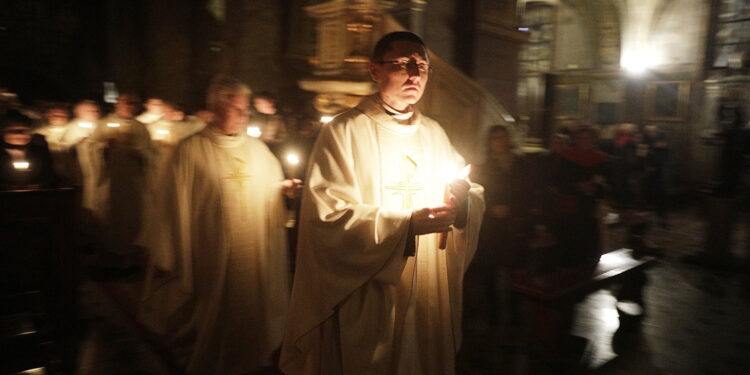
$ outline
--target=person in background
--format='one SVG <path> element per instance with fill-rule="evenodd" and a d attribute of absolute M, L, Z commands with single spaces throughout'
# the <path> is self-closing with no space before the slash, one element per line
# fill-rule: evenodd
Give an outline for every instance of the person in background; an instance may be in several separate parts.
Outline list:
<path fill-rule="evenodd" d="M 649 145 L 649 153 L 646 159 L 646 168 L 644 182 L 644 193 L 647 206 L 655 211 L 657 215 L 658 224 L 662 227 L 668 227 L 669 188 L 669 171 L 668 167 L 670 154 L 669 141 L 665 133 L 655 126 L 651 125 L 645 127 L 644 132 L 644 142 Z"/>
<path fill-rule="evenodd" d="M 136 120 L 144 124 L 149 124 L 154 122 L 160 119 L 164 115 L 165 109 L 165 104 L 163 99 L 156 97 L 150 97 L 144 104 L 145 111 L 136 117 Z"/>
<path fill-rule="evenodd" d="M 558 238 L 559 258 L 556 263 L 562 268 L 585 266 L 597 263 L 601 254 L 601 245 L 598 204 L 604 193 L 607 173 L 608 159 L 607 155 L 596 148 L 596 132 L 591 126 L 579 126 L 572 134 L 572 147 L 560 152 L 560 165 L 552 184 L 555 195 L 555 234 Z"/>
<path fill-rule="evenodd" d="M 49 146 L 50 150 L 54 152 L 67 150 L 68 146 L 63 143 L 63 137 L 67 129 L 69 122 L 69 112 L 68 107 L 64 104 L 56 103 L 51 105 L 45 110 L 44 115 L 46 122 L 41 126 L 35 130 L 35 133 L 44 136 Z"/>
<path fill-rule="evenodd" d="M 71 185 L 80 183 L 80 174 L 77 159 L 74 153 L 71 149 L 71 145 L 65 142 L 65 135 L 73 125 L 69 122 L 69 114 L 67 106 L 63 104 L 53 104 L 46 110 L 44 115 L 47 120 L 46 124 L 36 130 L 35 133 L 44 136 L 47 143 L 53 159 L 53 167 L 56 173 L 60 178 L 60 184 Z"/>
<path fill-rule="evenodd" d="M 68 125 L 61 142 L 69 147 L 76 146 L 83 140 L 92 134 L 100 117 L 100 112 L 99 107 L 94 101 L 88 100 L 83 100 L 76 104 L 73 111 L 75 117 Z"/>
<path fill-rule="evenodd" d="M 83 207 L 92 213 L 94 220 L 93 226 L 87 229 L 96 237 L 100 249 L 98 264 L 105 274 L 130 273 L 142 270 L 143 255 L 141 249 L 134 243 L 141 229 L 143 216 L 144 200 L 147 189 L 147 177 L 153 162 L 155 151 L 147 130 L 144 125 L 135 119 L 135 114 L 140 103 L 139 99 L 135 94 L 123 93 L 117 99 L 113 112 L 98 122 L 94 131 L 79 147 L 79 156 L 83 177 Z"/>
<path fill-rule="evenodd" d="M 268 92 L 262 92 L 252 96 L 253 109 L 250 120 L 250 126 L 257 126 L 260 130 L 260 139 L 271 147 L 272 151 L 276 151 L 277 146 L 283 143 L 288 138 L 288 130 L 287 119 L 280 112 L 278 108 L 278 101 L 275 96 Z"/>
<path fill-rule="evenodd" d="M 53 169 L 51 156 L 46 142 L 43 136 L 36 134 L 32 134 L 31 125 L 31 119 L 11 109 L 6 115 L 0 124 L 0 132 L 2 136 L 0 144 L 0 190 L 54 187 L 58 183 L 58 178 Z"/>
<path fill-rule="evenodd" d="M 466 281 L 468 287 L 472 283 L 484 292 L 478 306 L 488 306 L 487 312 L 492 327 L 501 334 L 507 333 L 510 324 L 517 323 L 516 319 L 519 306 L 517 302 L 511 300 L 511 271 L 525 267 L 524 257 L 528 239 L 533 177 L 531 173 L 533 170 L 515 143 L 510 128 L 504 125 L 495 125 L 489 129 L 487 140 L 487 160 L 473 171 L 472 180 L 484 187 L 487 208 L 485 212 L 474 262 L 467 272 Z"/>

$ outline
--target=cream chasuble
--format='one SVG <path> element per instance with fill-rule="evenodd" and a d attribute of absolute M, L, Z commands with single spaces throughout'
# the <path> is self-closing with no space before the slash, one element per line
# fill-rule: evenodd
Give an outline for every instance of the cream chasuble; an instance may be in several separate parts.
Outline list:
<path fill-rule="evenodd" d="M 465 162 L 453 148 L 441 127 L 430 119 L 415 112 L 411 125 L 400 125 L 389 116 L 374 97 L 367 97 L 356 108 L 339 116 L 322 130 L 312 154 L 301 211 L 297 267 L 280 367 L 286 374 L 325 375 L 348 374 L 453 374 L 455 358 L 461 339 L 462 278 L 474 252 L 484 207 L 481 186 L 473 185 L 470 191 L 468 224 L 463 230 L 453 229 L 446 250 L 438 250 L 438 234 L 418 236 L 416 256 L 404 256 L 407 242 L 410 216 L 412 209 L 442 204 L 448 179 L 445 172 L 462 168 Z"/>
<path fill-rule="evenodd" d="M 161 119 L 163 115 L 161 114 L 157 114 L 148 112 L 144 112 L 142 113 L 136 117 L 137 118 L 135 119 L 144 124 L 148 124 L 153 123 Z"/>
<path fill-rule="evenodd" d="M 134 243 L 141 229 L 146 188 L 146 178 L 154 156 L 154 149 L 145 126 L 137 121 L 110 115 L 98 122 L 94 131 L 78 148 L 78 156 L 83 177 L 83 207 L 91 211 L 94 219 L 93 228 L 87 228 L 98 238 L 98 242 L 108 251 L 118 255 L 104 261 L 113 263 L 104 265 L 114 267 L 125 267 L 137 265 L 127 263 L 139 261 L 134 257 Z"/>
<path fill-rule="evenodd" d="M 202 130 L 207 125 L 202 121 L 192 116 L 187 116 L 185 121 L 169 121 L 161 119 L 149 124 L 145 125 L 149 133 L 152 140 L 156 146 L 156 152 L 153 169 L 148 181 L 151 186 L 160 179 L 159 175 L 163 173 L 166 169 L 166 163 L 171 157 L 178 143 L 184 139 Z M 150 192 L 157 187 L 153 187 Z M 147 215 L 151 214 L 147 210 Z"/>
<path fill-rule="evenodd" d="M 142 313 L 145 324 L 167 337 L 184 362 L 188 374 L 244 374 L 270 364 L 273 351 L 280 347 L 287 311 L 289 291 L 288 253 L 285 228 L 286 212 L 281 191 L 283 176 L 279 162 L 262 142 L 241 133 L 236 136 L 221 135 L 211 126 L 179 143 L 158 191 L 156 202 L 160 204 L 141 239 L 151 254 L 152 271 L 159 268 L 164 274 L 148 273 Z"/>

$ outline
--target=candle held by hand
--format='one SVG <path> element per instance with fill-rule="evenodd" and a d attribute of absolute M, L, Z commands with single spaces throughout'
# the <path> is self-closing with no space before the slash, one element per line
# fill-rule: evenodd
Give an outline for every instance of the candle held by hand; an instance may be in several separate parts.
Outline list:
<path fill-rule="evenodd" d="M 446 186 L 445 190 L 444 199 L 444 203 L 452 205 L 450 198 L 451 194 L 450 188 L 450 184 L 454 179 L 466 180 L 471 172 L 471 164 L 467 164 L 461 171 L 456 174 L 454 174 Z M 445 249 L 447 246 L 447 242 L 448 232 L 441 232 L 439 238 L 439 249 Z"/>

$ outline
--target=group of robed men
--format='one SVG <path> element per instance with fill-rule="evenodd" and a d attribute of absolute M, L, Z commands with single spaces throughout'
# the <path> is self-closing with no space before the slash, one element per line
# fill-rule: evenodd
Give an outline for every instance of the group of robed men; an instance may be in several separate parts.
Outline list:
<path fill-rule="evenodd" d="M 424 42 L 412 32 L 386 34 L 375 46 L 369 70 L 378 92 L 323 126 L 310 156 L 304 187 L 294 180 L 285 180 L 280 163 L 261 140 L 246 135 L 250 90 L 234 78 L 217 79 L 208 89 L 207 104 L 214 117 L 210 123 L 174 145 L 152 177 L 144 166 L 156 157 L 146 145 L 150 137 L 146 126 L 134 119 L 131 100 L 126 96 L 117 102 L 113 116 L 99 122 L 85 142 L 84 190 L 95 192 L 83 200 L 106 224 L 102 236 L 123 247 L 137 242 L 149 252 L 141 318 L 146 325 L 164 336 L 188 374 L 248 374 L 277 364 L 285 374 L 326 375 L 353 374 L 454 374 L 455 355 L 461 343 L 462 279 L 475 250 L 484 207 L 482 187 L 461 178 L 443 178 L 448 170 L 460 170 L 465 164 L 438 123 L 416 110 L 432 70 Z M 285 199 L 301 189 L 302 193 L 294 281 L 291 286 L 287 244 Z M 122 214 L 137 205 L 147 208 L 147 214 L 138 217 Z"/>

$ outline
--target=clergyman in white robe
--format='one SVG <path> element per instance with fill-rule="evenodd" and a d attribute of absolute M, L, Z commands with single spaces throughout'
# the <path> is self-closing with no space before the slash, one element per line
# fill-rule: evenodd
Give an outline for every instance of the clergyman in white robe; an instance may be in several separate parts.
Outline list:
<path fill-rule="evenodd" d="M 37 129 L 35 133 L 44 136 L 51 154 L 53 163 L 52 166 L 55 172 L 61 179 L 62 183 L 67 184 L 79 183 L 79 176 L 77 160 L 69 145 L 64 142 L 64 136 L 68 129 L 71 125 L 68 123 L 62 126 L 58 125 L 47 124 Z"/>
<path fill-rule="evenodd" d="M 279 162 L 262 142 L 243 133 L 233 136 L 221 134 L 212 125 L 179 143 L 163 181 L 158 186 L 157 201 L 161 204 L 142 239 L 150 254 L 151 262 L 147 276 L 143 308 L 143 320 L 152 330 L 164 335 L 183 363 L 188 374 L 205 374 L 228 375 L 245 374 L 272 364 L 272 353 L 280 346 L 287 312 L 289 293 L 288 253 L 285 228 L 286 212 L 282 195 L 283 174 Z"/>
<path fill-rule="evenodd" d="M 83 181 L 82 206 L 93 214 L 93 221 L 87 229 L 97 240 L 102 249 L 101 266 L 120 268 L 136 267 L 140 265 L 141 258 L 134 243 L 141 229 L 143 216 L 144 201 L 147 185 L 146 180 L 154 155 L 154 149 L 147 130 L 143 124 L 133 119 L 127 119 L 111 114 L 98 122 L 92 134 L 83 141 L 78 149 Z"/>
<path fill-rule="evenodd" d="M 363 99 L 356 108 L 342 114 L 323 128 L 312 153 L 301 209 L 297 266 L 280 366 L 287 375 L 388 374 L 454 374 L 455 354 L 461 343 L 462 279 L 475 250 L 484 207 L 481 186 L 473 184 L 469 192 L 467 225 L 462 229 L 452 228 L 446 250 L 438 249 L 438 233 L 413 237 L 409 233 L 411 211 L 416 208 L 437 206 L 444 202 L 445 186 L 454 176 L 448 175 L 464 166 L 464 160 L 454 149 L 439 124 L 415 111 L 410 125 L 402 125 L 386 112 L 375 95 Z M 416 241 L 416 251 L 412 257 L 406 250 L 410 241 Z"/>

